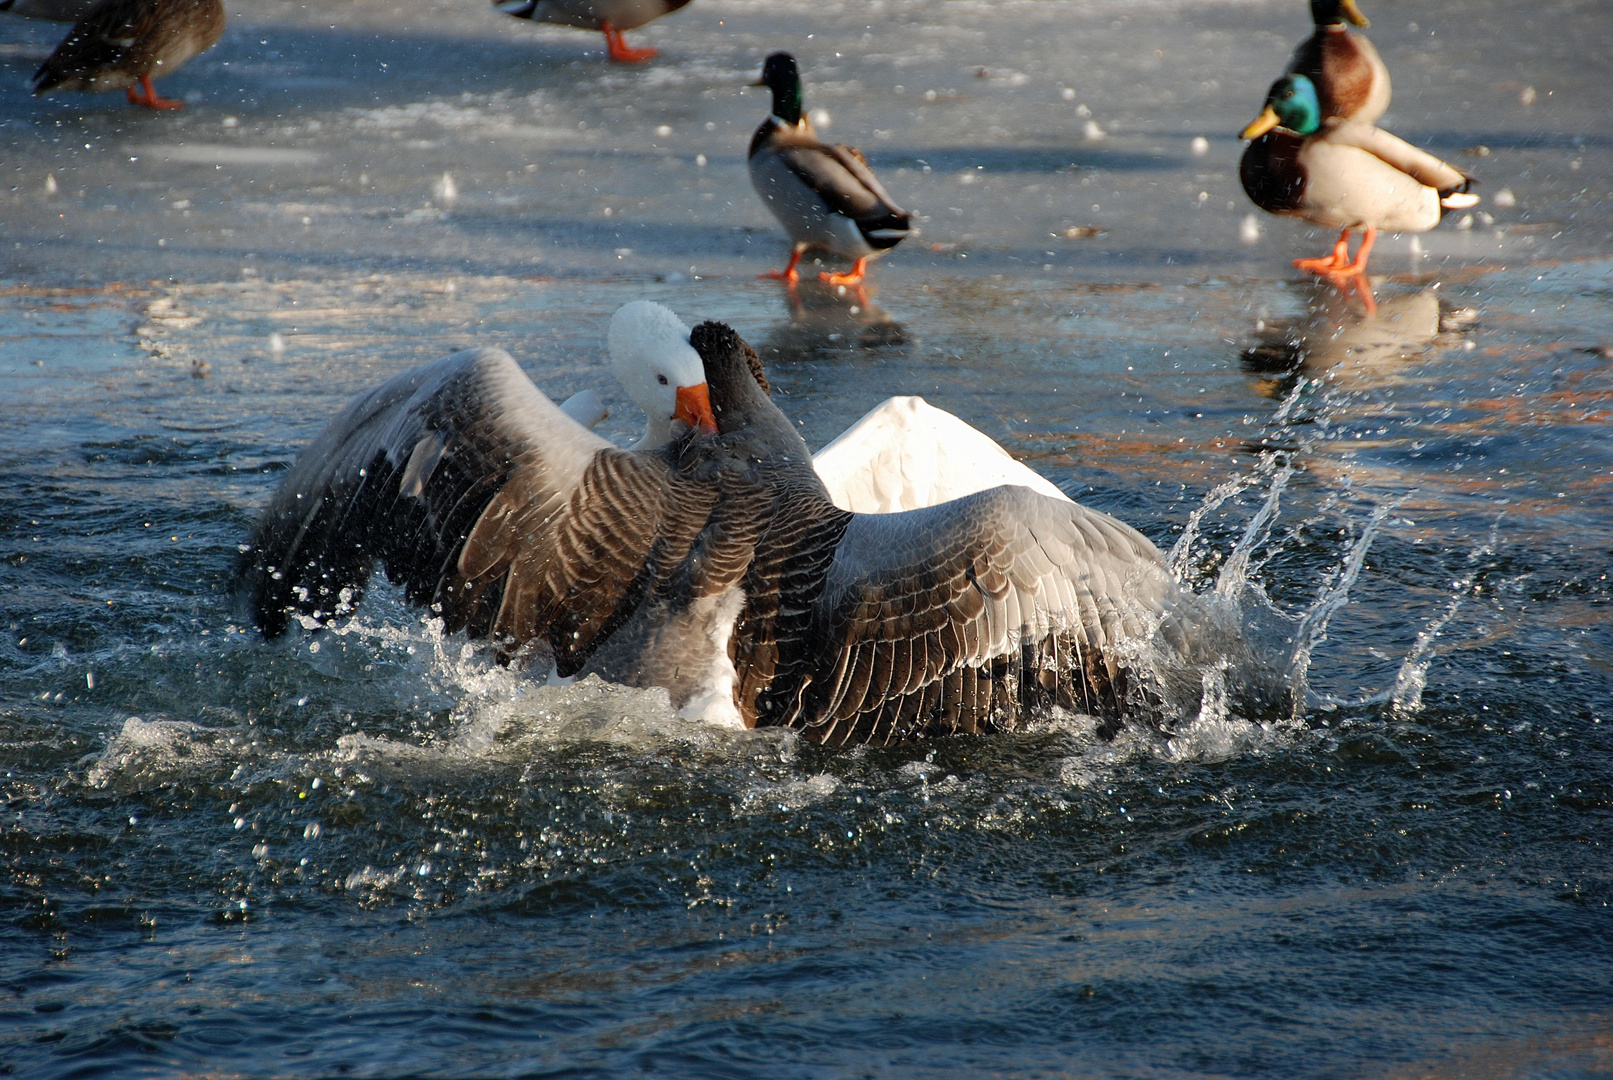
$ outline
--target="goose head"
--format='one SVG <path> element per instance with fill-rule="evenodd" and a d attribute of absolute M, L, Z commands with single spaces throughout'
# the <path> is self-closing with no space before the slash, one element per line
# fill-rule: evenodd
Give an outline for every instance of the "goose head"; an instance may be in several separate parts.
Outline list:
<path fill-rule="evenodd" d="M 1275 82 L 1269 90 L 1262 114 L 1240 134 L 1242 139 L 1255 139 L 1278 126 L 1303 136 L 1315 133 L 1320 128 L 1321 112 L 1315 84 L 1306 75 L 1290 74 Z"/>
<path fill-rule="evenodd" d="M 634 301 L 621 307 L 611 318 L 606 342 L 615 374 L 628 394 L 647 416 L 645 434 L 634 449 L 650 449 L 672 441 L 672 423 L 680 422 L 713 435 L 717 431 L 701 359 L 690 343 L 690 331 L 668 307 L 651 301 Z"/>

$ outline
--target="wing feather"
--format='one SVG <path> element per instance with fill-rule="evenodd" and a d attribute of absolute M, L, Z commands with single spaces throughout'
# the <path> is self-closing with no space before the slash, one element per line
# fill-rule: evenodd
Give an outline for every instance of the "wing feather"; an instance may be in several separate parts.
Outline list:
<path fill-rule="evenodd" d="M 1149 629 L 1145 612 L 1169 618 L 1179 592 L 1148 539 L 1108 516 L 1018 487 L 999 487 L 932 508 L 899 514 L 854 516 L 847 525 L 815 607 L 811 639 L 804 643 L 821 678 L 768 688 L 779 704 L 763 714 L 829 744 L 863 739 L 884 742 L 952 731 L 976 731 L 1022 722 L 1026 710 L 1048 699 L 1107 713 L 1122 706 L 1113 687 L 1121 671 L 1113 652 L 1122 637 Z"/>
<path fill-rule="evenodd" d="M 894 201 L 866 164 L 846 152 L 844 147 L 826 144 L 781 146 L 775 151 L 780 162 L 821 198 L 829 211 L 851 219 L 868 228 L 894 228 L 906 231 L 909 216 Z"/>
<path fill-rule="evenodd" d="M 416 603 L 435 605 L 449 630 L 493 637 L 506 656 L 546 636 L 560 666 L 576 669 L 630 612 L 652 576 L 646 569 L 656 544 L 670 545 L 672 563 L 686 554 L 690 536 L 666 535 L 667 503 L 678 494 L 664 458 L 617 449 L 573 421 L 532 385 L 507 352 L 486 349 L 463 352 L 397 377 L 348 405 L 300 457 L 260 520 L 241 573 L 259 623 L 270 636 L 283 632 L 294 614 L 326 619 L 355 605 L 376 562 Z M 680 520 L 703 519 L 699 504 Z"/>
<path fill-rule="evenodd" d="M 1329 141 L 1363 150 L 1422 184 L 1443 193 L 1462 188 L 1472 181 L 1469 176 L 1450 164 L 1382 129 L 1367 123 L 1343 121 L 1330 121 Z"/>

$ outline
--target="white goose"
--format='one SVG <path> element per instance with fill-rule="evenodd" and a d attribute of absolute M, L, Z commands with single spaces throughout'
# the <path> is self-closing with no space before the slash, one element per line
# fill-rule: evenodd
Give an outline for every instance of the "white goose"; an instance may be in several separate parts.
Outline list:
<path fill-rule="evenodd" d="M 653 450 L 673 441 L 675 421 L 715 432 L 701 359 L 688 342 L 690 331 L 668 307 L 649 301 L 635 301 L 621 307 L 612 317 L 607 334 L 607 349 L 616 378 L 646 416 L 644 433 L 632 450 Z M 610 414 L 600 391 L 590 389 L 571 396 L 559 408 L 582 427 L 593 429 Z"/>
<path fill-rule="evenodd" d="M 590 672 L 631 685 L 665 687 L 682 713 L 753 726 L 787 726 L 825 744 L 892 741 L 1017 726 L 1047 704 L 1118 716 L 1129 703 L 1123 643 L 1155 636 L 1178 650 L 1186 648 L 1182 595 L 1150 541 L 1113 517 L 1019 487 L 998 487 L 930 508 L 898 514 L 853 514 L 832 506 L 793 424 L 768 400 L 754 352 L 725 325 L 705 322 L 689 338 L 703 363 L 719 435 L 692 430 L 658 450 L 622 450 L 573 423 L 497 348 L 463 352 L 398 377 L 347 406 L 300 457 L 265 511 L 244 560 L 242 582 L 265 633 L 280 634 L 296 613 L 326 618 L 355 604 L 376 562 L 418 603 L 440 612 L 448 629 L 495 642 L 501 654 L 567 675 Z"/>
<path fill-rule="evenodd" d="M 1020 485 L 1052 498 L 1069 500 L 1054 484 L 1010 456 L 999 444 L 961 419 L 917 396 L 898 396 L 876 406 L 813 456 L 813 465 L 835 506 L 858 513 L 891 513 L 931 506 L 1001 485 Z M 690 330 L 667 307 L 651 301 L 635 301 L 621 307 L 611 319 L 607 345 L 614 372 L 629 395 L 647 415 L 645 433 L 633 449 L 652 449 L 672 440 L 671 418 L 696 423 L 689 415 L 678 416 L 678 401 L 666 389 L 669 380 L 674 387 L 690 387 L 704 377 L 699 358 L 688 344 Z M 591 388 L 570 397 L 560 407 L 574 420 L 591 430 L 609 415 L 602 393 Z M 705 394 L 702 388 L 688 391 L 693 411 L 695 393 Z M 758 364 L 757 376 L 766 386 Z"/>

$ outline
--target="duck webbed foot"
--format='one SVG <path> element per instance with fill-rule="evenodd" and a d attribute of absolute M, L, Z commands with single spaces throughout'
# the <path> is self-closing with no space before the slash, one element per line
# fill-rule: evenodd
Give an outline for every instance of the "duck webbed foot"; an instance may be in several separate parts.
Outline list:
<path fill-rule="evenodd" d="M 1294 259 L 1293 264 L 1296 268 L 1319 275 L 1330 275 L 1339 272 L 1349 265 L 1348 247 L 1349 229 L 1345 228 L 1342 232 L 1337 242 L 1329 255 L 1321 258 Z"/>
<path fill-rule="evenodd" d="M 792 285 L 796 284 L 799 280 L 799 275 L 797 267 L 804 253 L 804 248 L 797 247 L 792 253 L 791 259 L 784 270 L 768 272 L 758 275 L 759 279 L 783 280 Z"/>
<path fill-rule="evenodd" d="M 628 63 L 640 63 L 650 60 L 659 54 L 659 50 L 652 47 L 636 49 L 628 46 L 621 31 L 612 26 L 607 20 L 600 24 L 606 40 L 609 58 L 613 61 Z"/>
<path fill-rule="evenodd" d="M 155 90 L 149 75 L 139 76 L 139 90 L 134 86 L 127 87 L 126 98 L 131 104 L 157 110 L 176 110 L 185 108 L 184 102 L 160 97 Z"/>
<path fill-rule="evenodd" d="M 819 279 L 832 286 L 860 286 L 865 278 L 868 256 L 857 259 L 849 272 L 844 274 L 820 273 Z"/>

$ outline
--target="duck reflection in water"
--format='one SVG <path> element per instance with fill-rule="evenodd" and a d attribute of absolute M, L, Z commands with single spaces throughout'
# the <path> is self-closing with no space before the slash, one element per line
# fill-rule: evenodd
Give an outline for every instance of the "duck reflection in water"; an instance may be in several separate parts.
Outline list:
<path fill-rule="evenodd" d="M 790 308 L 788 321 L 777 323 L 755 347 L 764 361 L 793 360 L 843 354 L 856 350 L 906 350 L 914 343 L 906 329 L 873 301 L 865 288 L 847 289 L 804 279 L 787 292 Z"/>
<path fill-rule="evenodd" d="M 1318 287 L 1308 316 L 1293 320 L 1264 318 L 1255 328 L 1256 343 L 1245 349 L 1240 357 L 1243 370 L 1261 379 L 1260 393 L 1278 400 L 1290 394 L 1297 378 L 1325 378 L 1345 386 L 1368 387 L 1395 378 L 1399 363 L 1425 350 L 1443 334 L 1459 334 L 1471 326 L 1475 312 L 1443 304 L 1435 287 L 1382 300 L 1374 314 L 1361 314 L 1344 295 Z"/>

